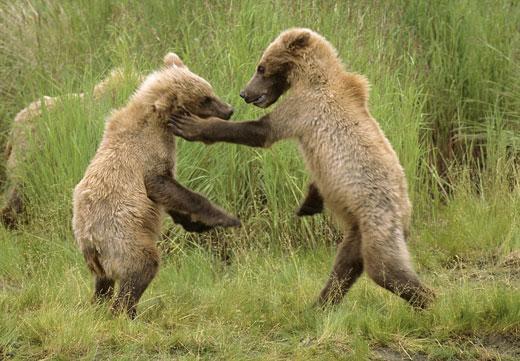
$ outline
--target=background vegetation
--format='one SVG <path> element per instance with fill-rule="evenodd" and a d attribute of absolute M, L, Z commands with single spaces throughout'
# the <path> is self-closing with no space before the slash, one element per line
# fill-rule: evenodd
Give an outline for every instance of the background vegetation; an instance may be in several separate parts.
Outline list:
<path fill-rule="evenodd" d="M 520 2 L 502 0 L 372 1 L 353 2 L 339 1 L 116 1 L 94 0 L 60 1 L 0 1 L 0 126 L 5 136 L 17 111 L 41 96 L 87 91 L 86 100 L 66 99 L 56 109 L 44 111 L 35 134 L 45 140 L 43 146 L 32 146 L 16 174 L 25 181 L 30 222 L 14 233 L 0 228 L 0 360 L 7 359 L 255 359 L 512 360 L 520 357 L 520 82 Z M 408 177 L 415 212 L 410 248 L 421 277 L 436 289 L 439 298 L 430 310 L 419 313 L 363 277 L 338 308 L 321 312 L 310 307 L 328 274 L 339 232 L 327 215 L 300 220 L 293 215 L 308 179 L 295 145 L 285 141 L 266 151 L 225 144 L 210 146 L 179 141 L 178 171 L 181 181 L 238 214 L 245 224 L 241 230 L 221 231 L 202 236 L 190 235 L 169 224 L 170 232 L 160 243 L 163 255 L 162 268 L 141 302 L 137 321 L 114 317 L 104 308 L 91 306 L 92 280 L 75 245 L 71 230 L 71 193 L 95 151 L 110 109 L 123 105 L 137 84 L 129 80 L 116 99 L 92 100 L 91 87 L 115 67 L 144 74 L 158 67 L 165 52 L 174 50 L 192 70 L 209 80 L 221 96 L 236 106 L 235 119 L 249 119 L 263 113 L 243 103 L 237 93 L 250 77 L 262 50 L 280 31 L 292 26 L 307 26 L 321 33 L 335 45 L 349 70 L 366 74 L 372 83 L 370 108 L 398 152 Z"/>

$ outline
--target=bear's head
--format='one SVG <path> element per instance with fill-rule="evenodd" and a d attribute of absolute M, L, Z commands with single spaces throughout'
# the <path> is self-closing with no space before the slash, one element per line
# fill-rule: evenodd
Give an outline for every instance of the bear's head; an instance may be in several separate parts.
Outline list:
<path fill-rule="evenodd" d="M 232 106 L 220 100 L 215 93 L 211 85 L 203 78 L 190 71 L 178 56 L 173 53 L 168 53 L 164 58 L 164 68 L 148 76 L 136 93 L 136 97 L 140 98 L 142 102 L 151 107 L 152 112 L 155 113 L 160 122 L 167 123 L 173 114 L 185 111 L 196 115 L 202 118 L 215 117 L 228 120 L 233 115 L 233 110 Z"/>
<path fill-rule="evenodd" d="M 336 51 L 324 38 L 310 29 L 302 28 L 292 28 L 281 33 L 265 50 L 257 66 L 255 73 L 244 89 L 239 94 L 245 101 L 261 108 L 265 108 L 277 101 L 280 96 L 292 86 L 296 79 L 316 76 L 315 62 L 317 57 L 328 57 L 332 59 L 337 59 Z"/>

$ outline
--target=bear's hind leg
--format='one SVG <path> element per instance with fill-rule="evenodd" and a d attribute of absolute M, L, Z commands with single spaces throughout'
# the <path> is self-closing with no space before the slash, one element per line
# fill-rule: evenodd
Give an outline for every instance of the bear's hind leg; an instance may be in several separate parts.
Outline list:
<path fill-rule="evenodd" d="M 113 294 L 115 281 L 105 276 L 100 277 L 96 275 L 95 279 L 95 283 L 94 302 L 101 302 L 111 298 Z"/>
<path fill-rule="evenodd" d="M 363 271 L 363 261 L 361 255 L 361 238 L 358 226 L 354 224 L 345 236 L 344 240 L 339 244 L 332 271 L 328 280 L 321 292 L 317 302 L 317 305 L 338 304 L 346 293 L 359 277 Z"/>
<path fill-rule="evenodd" d="M 18 188 L 21 188 L 19 187 L 12 187 L 8 192 L 6 205 L 0 211 L 0 219 L 4 226 L 10 230 L 17 229 L 21 222 L 23 222 L 24 205 L 24 201 L 20 192 Z"/>
<path fill-rule="evenodd" d="M 422 309 L 427 307 L 434 297 L 433 292 L 423 285 L 420 281 L 417 275 L 411 266 L 402 228 L 398 226 L 381 227 L 381 221 L 363 229 L 362 234 L 362 251 L 364 266 L 367 273 L 377 284 L 399 296 L 408 302 L 414 307 Z"/>
<path fill-rule="evenodd" d="M 121 276 L 119 292 L 112 308 L 116 313 L 124 310 L 132 320 L 136 317 L 136 305 L 144 292 L 156 274 L 159 267 L 159 256 L 155 247 L 151 248 L 143 248 L 141 252 L 137 256 L 127 260 L 126 267 L 128 267 L 124 276 Z"/>

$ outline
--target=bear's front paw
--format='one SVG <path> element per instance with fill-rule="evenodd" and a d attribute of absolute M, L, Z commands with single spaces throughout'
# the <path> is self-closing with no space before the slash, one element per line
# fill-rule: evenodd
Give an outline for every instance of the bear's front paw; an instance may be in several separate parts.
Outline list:
<path fill-rule="evenodd" d="M 229 216 L 229 214 L 223 221 L 222 226 L 225 227 L 241 227 L 241 221 L 237 218 L 233 216 Z"/>
<path fill-rule="evenodd" d="M 201 233 L 206 232 L 214 228 L 201 222 L 188 222 L 190 223 L 186 223 L 182 224 L 182 228 L 183 227 L 185 231 L 190 232 L 197 233 Z"/>
<path fill-rule="evenodd" d="M 199 118 L 189 113 L 185 112 L 179 112 L 173 114 L 169 120 L 168 125 L 174 134 L 183 138 L 190 141 L 194 141 L 203 140 L 201 132 L 203 125 Z"/>
<path fill-rule="evenodd" d="M 224 228 L 233 227 L 241 227 L 241 222 L 236 216 L 231 215 L 224 211 L 219 209 L 215 209 L 212 215 L 206 215 L 205 219 L 200 220 L 209 226 L 214 227 L 226 227 Z"/>

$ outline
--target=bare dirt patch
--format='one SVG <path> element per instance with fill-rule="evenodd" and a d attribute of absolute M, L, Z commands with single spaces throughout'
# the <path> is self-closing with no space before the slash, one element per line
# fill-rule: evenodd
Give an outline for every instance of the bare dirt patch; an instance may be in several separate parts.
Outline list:
<path fill-rule="evenodd" d="M 388 347 L 384 346 L 379 346 L 373 350 L 373 356 L 370 360 L 377 361 L 427 361 L 428 359 L 426 355 L 421 353 L 413 354 L 408 353 L 404 350 L 401 352 L 396 351 Z"/>
<path fill-rule="evenodd" d="M 481 360 L 491 361 L 492 360 L 520 360 L 520 338 L 514 335 L 489 335 L 484 337 L 475 339 L 472 343 L 476 346 L 481 356 Z"/>

